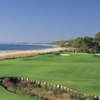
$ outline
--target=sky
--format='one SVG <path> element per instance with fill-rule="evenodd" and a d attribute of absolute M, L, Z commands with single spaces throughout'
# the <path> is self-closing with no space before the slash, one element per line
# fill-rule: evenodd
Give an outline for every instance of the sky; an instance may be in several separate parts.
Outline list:
<path fill-rule="evenodd" d="M 82 37 L 86 36 L 90 37 L 94 37 L 97 32 L 100 32 L 100 0 L 0 0 L 0 43 L 22 42 L 37 43 L 49 43 L 55 41 L 67 40 L 74 39 L 77 37 Z"/>

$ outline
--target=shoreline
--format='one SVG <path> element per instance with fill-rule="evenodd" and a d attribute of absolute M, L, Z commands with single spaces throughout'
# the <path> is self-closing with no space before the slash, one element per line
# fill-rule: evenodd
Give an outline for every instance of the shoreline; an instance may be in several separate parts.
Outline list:
<path fill-rule="evenodd" d="M 20 50 L 6 51 L 0 51 L 0 57 L 7 55 L 17 54 L 24 53 L 43 53 L 56 52 L 60 50 L 66 50 L 66 48 L 58 47 L 57 48 L 53 48 L 41 49 L 27 50 Z"/>

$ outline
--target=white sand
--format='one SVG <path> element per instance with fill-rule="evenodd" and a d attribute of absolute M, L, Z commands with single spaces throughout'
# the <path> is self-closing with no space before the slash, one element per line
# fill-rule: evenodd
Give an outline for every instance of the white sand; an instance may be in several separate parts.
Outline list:
<path fill-rule="evenodd" d="M 61 56 L 70 56 L 70 54 L 58 54 Z"/>
<path fill-rule="evenodd" d="M 11 54 L 15 54 L 16 52 L 16 54 L 25 53 L 43 53 L 57 51 L 62 50 L 66 50 L 66 48 L 62 48 L 60 47 L 58 48 L 54 48 L 44 49 L 32 50 L 22 50 L 10 51 L 0 51 L 0 56 Z"/>
<path fill-rule="evenodd" d="M 96 54 L 94 55 L 100 56 L 100 54 Z"/>

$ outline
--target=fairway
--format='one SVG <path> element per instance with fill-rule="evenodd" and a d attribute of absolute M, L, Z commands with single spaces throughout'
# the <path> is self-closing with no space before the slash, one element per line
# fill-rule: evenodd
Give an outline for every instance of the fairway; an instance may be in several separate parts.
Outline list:
<path fill-rule="evenodd" d="M 10 60 L 0 61 L 0 77 L 24 77 L 33 79 L 45 82 L 48 82 L 57 84 L 65 86 L 77 91 L 83 93 L 100 96 L 100 72 L 100 57 L 96 56 L 93 55 L 95 54 L 81 53 L 66 53 L 66 54 L 70 54 L 70 56 L 61 56 L 58 54 L 50 54 L 40 55 L 32 57 L 22 58 L 12 59 Z M 2 89 L 2 87 L 0 87 L 0 93 L 2 93 L 2 95 L 0 95 L 0 98 L 4 98 L 2 100 L 9 100 L 11 99 L 6 99 L 7 97 L 8 96 L 14 96 L 14 98 L 18 97 L 18 99 L 19 100 L 23 100 L 21 99 L 22 97 L 24 100 L 30 100 L 32 99 L 26 97 L 26 98 L 22 96 L 17 95 L 10 93 L 5 90 Z M 6 93 L 7 95 L 5 98 Z M 16 100 L 17 100 L 17 99 L 13 99 Z M 65 52 L 63 53 L 65 54 Z M 8 97 L 10 98 L 12 97 Z"/>

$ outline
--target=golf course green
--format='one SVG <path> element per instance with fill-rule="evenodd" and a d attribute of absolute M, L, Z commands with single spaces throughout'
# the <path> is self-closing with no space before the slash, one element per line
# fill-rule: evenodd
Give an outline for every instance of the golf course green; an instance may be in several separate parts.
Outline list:
<path fill-rule="evenodd" d="M 29 78 L 45 82 L 48 82 L 57 84 L 65 86 L 81 93 L 89 94 L 94 95 L 100 96 L 100 57 L 93 54 L 83 53 L 76 53 L 62 52 L 65 54 L 70 54 L 70 56 L 61 56 L 58 54 L 48 54 L 40 55 L 32 57 L 21 58 L 5 60 L 4 61 L 0 61 L 0 77 L 22 77 Z M 12 100 L 12 98 L 15 100 L 31 100 L 31 98 L 25 97 L 11 93 L 0 87 L 0 98 L 3 98 L 0 100 Z"/>

